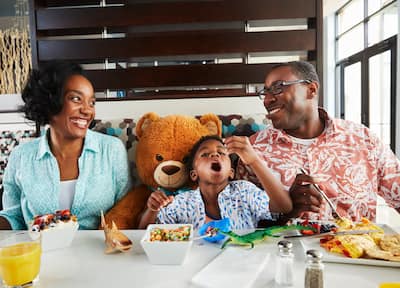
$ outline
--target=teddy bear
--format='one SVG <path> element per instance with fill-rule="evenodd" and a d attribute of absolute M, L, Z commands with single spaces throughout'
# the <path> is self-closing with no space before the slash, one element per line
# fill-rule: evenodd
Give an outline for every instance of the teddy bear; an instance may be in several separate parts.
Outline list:
<path fill-rule="evenodd" d="M 168 195 L 172 195 L 180 188 L 186 189 L 193 188 L 194 183 L 190 182 L 185 166 L 186 157 L 192 147 L 202 136 L 211 135 L 222 135 L 222 126 L 221 122 L 217 116 L 213 114 L 205 114 L 198 119 L 194 117 L 182 115 L 170 115 L 161 117 L 152 111 L 142 116 L 139 120 L 136 127 L 136 134 L 138 141 L 136 148 L 136 165 L 138 174 L 142 184 L 134 188 L 130 191 L 112 208 L 106 213 L 105 217 L 108 224 L 114 221 L 118 228 L 123 229 L 132 229 L 137 228 L 141 215 L 145 209 L 148 197 L 154 191 L 158 189 L 163 191 Z"/>

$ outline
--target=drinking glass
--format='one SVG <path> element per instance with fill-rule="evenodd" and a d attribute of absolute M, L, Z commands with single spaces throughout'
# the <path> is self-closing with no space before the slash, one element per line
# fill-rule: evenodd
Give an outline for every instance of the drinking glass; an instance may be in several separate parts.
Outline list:
<path fill-rule="evenodd" d="M 38 283 L 41 255 L 41 237 L 39 232 L 23 231 L 13 232 L 5 238 L 0 240 L 0 276 L 3 283 L 3 287 L 7 288 L 28 287 L 33 287 Z"/>

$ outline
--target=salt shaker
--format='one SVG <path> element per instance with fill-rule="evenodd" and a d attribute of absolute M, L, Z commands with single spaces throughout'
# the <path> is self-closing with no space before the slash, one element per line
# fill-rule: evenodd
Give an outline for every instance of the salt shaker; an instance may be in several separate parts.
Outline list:
<path fill-rule="evenodd" d="M 322 254 L 320 251 L 316 250 L 308 250 L 306 253 L 307 259 L 305 271 L 305 288 L 323 288 L 323 274 L 324 266 L 322 262 Z"/>
<path fill-rule="evenodd" d="M 282 240 L 278 242 L 279 251 L 278 252 L 276 272 L 275 277 L 275 287 L 291 287 L 293 284 L 293 271 L 294 255 L 292 251 L 292 246 L 293 246 L 291 242 L 287 240 Z"/>

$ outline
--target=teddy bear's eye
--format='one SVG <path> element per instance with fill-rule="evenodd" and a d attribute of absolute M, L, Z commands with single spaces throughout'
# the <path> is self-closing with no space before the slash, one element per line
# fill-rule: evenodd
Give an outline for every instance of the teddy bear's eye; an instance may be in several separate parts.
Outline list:
<path fill-rule="evenodd" d="M 165 159 L 161 156 L 163 155 L 157 154 L 156 154 L 156 160 L 160 162 L 164 160 Z"/>
<path fill-rule="evenodd" d="M 188 161 L 188 158 L 190 157 L 186 156 L 182 159 L 182 161 L 185 165 Z"/>

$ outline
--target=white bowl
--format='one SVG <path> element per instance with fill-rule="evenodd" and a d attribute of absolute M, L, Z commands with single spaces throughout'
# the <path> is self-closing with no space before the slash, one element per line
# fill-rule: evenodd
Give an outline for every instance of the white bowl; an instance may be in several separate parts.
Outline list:
<path fill-rule="evenodd" d="M 42 250 L 45 251 L 64 248 L 70 246 L 77 231 L 79 226 L 78 222 L 71 221 L 65 223 L 62 225 L 40 231 L 42 238 Z"/>
<path fill-rule="evenodd" d="M 192 245 L 193 231 L 193 224 L 150 224 L 147 228 L 146 232 L 144 236 L 140 242 L 151 264 L 164 265 L 179 265 L 183 263 Z M 169 229 L 175 229 L 184 226 L 190 226 L 190 233 L 189 240 L 179 241 L 150 241 L 150 233 L 154 228 Z"/>

